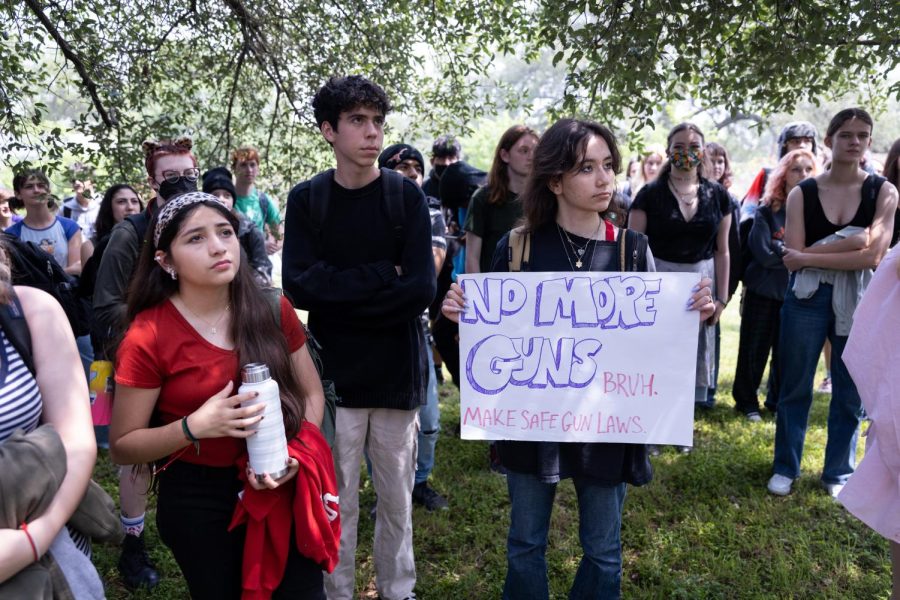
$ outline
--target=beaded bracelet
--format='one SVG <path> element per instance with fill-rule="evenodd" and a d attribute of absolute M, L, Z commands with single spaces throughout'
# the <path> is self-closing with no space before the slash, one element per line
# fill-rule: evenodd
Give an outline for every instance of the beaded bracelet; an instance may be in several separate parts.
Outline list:
<path fill-rule="evenodd" d="M 187 416 L 184 416 L 181 421 L 183 433 L 186 439 L 191 442 L 194 446 L 197 455 L 201 454 L 200 453 L 200 440 L 193 435 L 188 426 L 187 420 Z"/>
<path fill-rule="evenodd" d="M 37 562 L 39 559 L 39 557 L 36 545 L 29 531 L 28 530 L 27 523 L 23 521 L 21 524 L 20 529 L 25 533 L 28 540 L 30 544 L 33 554 L 34 561 Z"/>

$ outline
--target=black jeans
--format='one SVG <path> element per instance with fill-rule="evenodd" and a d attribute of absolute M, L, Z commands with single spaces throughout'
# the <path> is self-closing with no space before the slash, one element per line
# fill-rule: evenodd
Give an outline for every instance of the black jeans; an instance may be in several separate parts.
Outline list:
<path fill-rule="evenodd" d="M 739 349 L 733 387 L 733 395 L 737 409 L 745 414 L 759 410 L 757 391 L 762 379 L 770 349 L 772 353 L 768 383 L 768 390 L 765 405 L 769 410 L 774 411 L 777 405 L 780 383 L 778 368 L 780 313 L 783 302 L 759 295 L 745 287 L 742 298 Z"/>
<path fill-rule="evenodd" d="M 172 552 L 186 580 L 192 598 L 199 600 L 239 599 L 241 595 L 241 575 L 245 527 L 240 526 L 229 533 L 228 529 L 242 484 L 239 480 L 236 468 L 230 467 L 220 468 L 195 465 L 177 461 L 160 474 L 156 516 L 160 537 Z M 300 555 L 292 542 L 284 577 L 272 598 L 324 600 L 323 575 L 320 567 L 311 560 Z"/>

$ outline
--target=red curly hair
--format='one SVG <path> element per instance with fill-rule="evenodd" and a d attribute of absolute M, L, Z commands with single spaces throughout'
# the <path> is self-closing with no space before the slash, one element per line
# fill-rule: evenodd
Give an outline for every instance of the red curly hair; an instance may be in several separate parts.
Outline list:
<path fill-rule="evenodd" d="M 813 163 L 813 177 L 819 174 L 819 165 L 815 155 L 811 151 L 804 149 L 799 149 L 787 153 L 779 162 L 776 168 L 771 172 L 766 185 L 764 196 L 760 203 L 770 206 L 773 212 L 778 212 L 785 203 L 788 192 L 786 188 L 786 175 L 795 162 L 801 158 L 807 158 Z"/>

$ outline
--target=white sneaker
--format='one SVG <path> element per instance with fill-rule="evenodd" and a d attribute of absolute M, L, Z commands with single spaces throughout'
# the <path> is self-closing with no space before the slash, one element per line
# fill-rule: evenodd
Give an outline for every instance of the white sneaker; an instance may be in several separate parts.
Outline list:
<path fill-rule="evenodd" d="M 768 491 L 774 495 L 785 496 L 789 494 L 791 490 L 793 479 L 779 474 L 774 474 L 768 482 L 767 487 Z"/>
<path fill-rule="evenodd" d="M 844 487 L 845 484 L 823 484 L 826 491 L 832 498 L 836 499 L 839 494 Z"/>
<path fill-rule="evenodd" d="M 746 414 L 746 417 L 749 422 L 761 422 L 762 420 L 760 413 L 755 411 Z"/>

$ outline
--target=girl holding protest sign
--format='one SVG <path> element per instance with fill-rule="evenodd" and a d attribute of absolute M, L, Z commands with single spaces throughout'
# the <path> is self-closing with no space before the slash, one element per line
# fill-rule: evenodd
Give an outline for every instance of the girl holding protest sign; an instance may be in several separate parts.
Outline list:
<path fill-rule="evenodd" d="M 557 485 L 561 479 L 572 478 L 578 496 L 583 556 L 569 598 L 619 598 L 621 575 L 620 525 L 626 484 L 643 485 L 653 476 L 644 444 L 497 441 L 501 464 L 508 470 L 507 480 L 511 503 L 511 519 L 507 550 L 508 568 L 503 595 L 505 599 L 548 599 L 549 589 L 545 556 L 551 512 Z M 563 119 L 554 124 L 542 137 L 535 150 L 533 168 L 522 195 L 525 223 L 502 238 L 493 256 L 492 272 L 521 270 L 552 272 L 576 272 L 628 270 L 649 271 L 656 269 L 644 235 L 628 234 L 625 239 L 632 250 L 621 265 L 616 239 L 626 233 L 613 226 L 609 219 L 621 157 L 613 134 L 604 126 L 586 121 Z M 699 312 L 702 319 L 708 319 L 715 311 L 709 279 L 703 279 L 690 300 L 690 308 Z M 442 304 L 443 315 L 457 322 L 466 305 L 461 286 L 454 283 Z"/>

